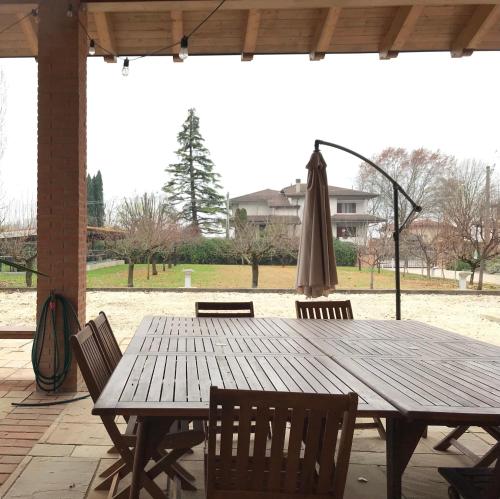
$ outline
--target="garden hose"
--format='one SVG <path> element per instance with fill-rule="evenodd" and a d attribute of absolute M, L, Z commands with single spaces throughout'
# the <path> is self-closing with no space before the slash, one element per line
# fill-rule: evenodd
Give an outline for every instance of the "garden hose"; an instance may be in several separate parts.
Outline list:
<path fill-rule="evenodd" d="M 72 355 L 70 342 L 70 338 L 72 334 L 72 325 L 76 325 L 80 330 L 80 324 L 76 313 L 72 305 L 66 298 L 58 294 L 52 293 L 42 306 L 33 342 L 32 351 L 32 363 L 37 385 L 42 390 L 46 392 L 55 392 L 62 386 L 71 367 Z M 47 341 L 53 341 L 53 359 L 52 372 L 44 372 L 41 366 L 41 358 L 44 346 Z M 61 316 L 63 323 L 63 342 L 61 346 L 58 336 L 56 328 L 57 314 L 57 307 L 58 303 L 61 307 Z"/>

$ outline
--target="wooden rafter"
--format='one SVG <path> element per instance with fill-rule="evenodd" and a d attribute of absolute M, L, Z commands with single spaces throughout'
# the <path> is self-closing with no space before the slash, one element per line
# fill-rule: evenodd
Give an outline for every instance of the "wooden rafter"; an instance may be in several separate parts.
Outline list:
<path fill-rule="evenodd" d="M 102 12 L 94 12 L 94 19 L 96 26 L 97 33 L 100 45 L 112 54 L 103 54 L 105 62 L 116 62 L 116 58 L 117 52 L 114 38 L 111 26 L 109 17 L 106 13 Z"/>
<path fill-rule="evenodd" d="M 245 34 L 242 53 L 241 57 L 242 61 L 252 61 L 254 53 L 256 49 L 259 28 L 260 24 L 261 16 L 261 11 L 254 9 L 249 9 L 248 14 Z"/>
<path fill-rule="evenodd" d="M 15 14 L 20 21 L 20 26 L 23 32 L 29 47 L 31 55 L 36 56 L 38 53 L 38 41 L 37 30 L 36 32 L 34 21 L 32 16 L 26 17 L 26 14 L 17 13 L 19 14 Z"/>
<path fill-rule="evenodd" d="M 414 6 L 407 6 L 399 7 L 388 31 L 381 42 L 379 49 L 379 53 L 380 59 L 389 59 L 397 56 L 399 51 L 403 49 L 404 45 L 413 31 L 416 24 L 424 8 L 423 4 Z"/>
<path fill-rule="evenodd" d="M 310 54 L 310 60 L 315 61 L 323 59 L 330 45 L 341 11 L 341 7 L 331 7 L 333 8 L 323 9 L 321 18 Z"/>
<path fill-rule="evenodd" d="M 465 55 L 470 55 L 474 49 L 478 48 L 480 43 L 485 35 L 492 27 L 495 22 L 499 19 L 500 13 L 500 5 L 481 5 L 476 7 L 470 20 L 460 33 L 452 45 L 451 53 L 452 57 L 461 57 Z"/>
<path fill-rule="evenodd" d="M 172 48 L 173 60 L 176 62 L 184 62 L 179 56 L 180 45 L 180 41 L 184 35 L 183 20 L 183 14 L 181 10 L 172 10 L 170 14 L 172 23 L 171 26 L 172 39 L 172 43 L 178 43 Z"/>

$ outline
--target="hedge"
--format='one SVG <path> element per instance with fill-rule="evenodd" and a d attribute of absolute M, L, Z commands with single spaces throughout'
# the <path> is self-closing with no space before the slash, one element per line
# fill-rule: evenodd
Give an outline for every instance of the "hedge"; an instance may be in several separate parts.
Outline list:
<path fill-rule="evenodd" d="M 231 254 L 231 242 L 222 238 L 201 238 L 193 242 L 184 243 L 177 247 L 174 259 L 176 263 L 197 264 L 241 264 L 241 259 Z M 356 266 L 356 246 L 351 243 L 335 239 L 334 244 L 337 265 L 342 266 Z M 266 265 L 279 265 L 283 264 L 292 265 L 296 265 L 296 258 L 289 256 L 284 258 L 276 256 L 262 260 L 261 264 Z"/>

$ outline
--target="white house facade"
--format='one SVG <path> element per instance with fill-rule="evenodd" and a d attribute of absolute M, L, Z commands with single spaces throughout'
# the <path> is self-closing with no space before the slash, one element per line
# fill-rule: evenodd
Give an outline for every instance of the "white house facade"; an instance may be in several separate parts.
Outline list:
<path fill-rule="evenodd" d="M 237 209 L 246 211 L 248 220 L 262 227 L 271 222 L 288 224 L 291 232 L 299 236 L 302 220 L 306 189 L 306 184 L 297 179 L 295 183 L 280 190 L 266 189 L 230 199 L 231 216 L 234 217 Z M 332 230 L 334 237 L 345 239 L 354 242 L 365 238 L 367 230 L 369 224 L 381 222 L 381 219 L 368 213 L 368 201 L 378 196 L 375 194 L 334 186 L 329 186 L 330 204 L 332 219 Z"/>

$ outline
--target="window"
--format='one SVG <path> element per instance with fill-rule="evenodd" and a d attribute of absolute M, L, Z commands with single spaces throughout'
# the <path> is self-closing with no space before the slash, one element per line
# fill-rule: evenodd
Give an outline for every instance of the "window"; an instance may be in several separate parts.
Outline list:
<path fill-rule="evenodd" d="M 351 238 L 356 237 L 357 233 L 356 228 L 355 226 L 341 226 L 337 225 L 337 238 Z"/>
<path fill-rule="evenodd" d="M 337 203 L 337 213 L 356 213 L 356 203 Z"/>

